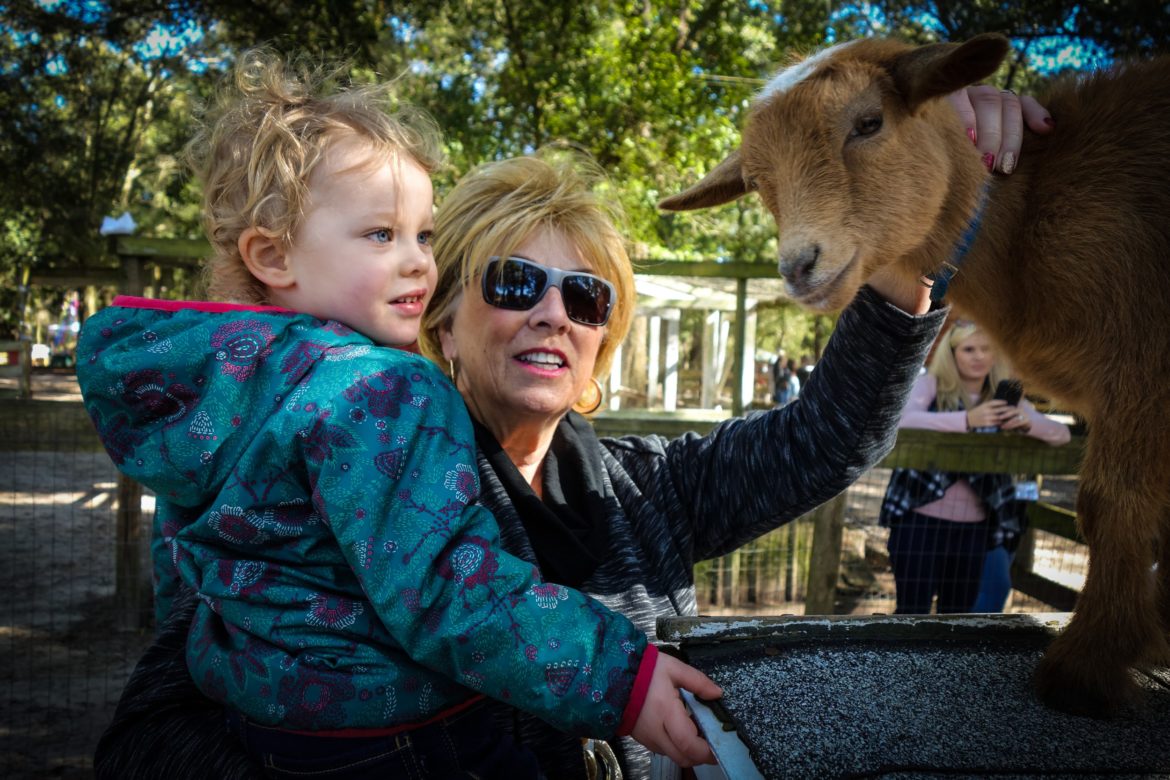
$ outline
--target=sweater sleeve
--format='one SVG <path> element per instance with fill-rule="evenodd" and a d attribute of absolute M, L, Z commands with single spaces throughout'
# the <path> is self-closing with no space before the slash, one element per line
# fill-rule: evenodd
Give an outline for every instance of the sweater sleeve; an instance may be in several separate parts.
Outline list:
<path fill-rule="evenodd" d="M 934 401 L 937 393 L 937 379 L 931 374 L 922 374 L 915 382 L 899 423 L 899 428 L 923 429 L 944 432 L 964 433 L 968 431 L 966 410 L 951 411 L 947 412 L 929 411 L 930 404 Z"/>
<path fill-rule="evenodd" d="M 928 350 L 947 314 L 945 309 L 918 316 L 908 315 L 865 288 L 841 315 L 827 348 L 797 400 L 779 409 L 758 413 L 723 423 L 707 436 L 687 435 L 669 443 L 663 476 L 680 499 L 681 519 L 693 535 L 695 560 L 722 555 L 802 514 L 840 493 L 892 449 L 903 406 Z"/>
<path fill-rule="evenodd" d="M 1035 408 L 1033 404 L 1024 398 L 1019 405 L 1019 410 L 1028 416 L 1030 423 L 1028 435 L 1051 445 L 1056 446 L 1067 444 L 1071 439 L 1071 429 L 1065 424 L 1048 417 Z"/>
<path fill-rule="evenodd" d="M 322 410 L 301 445 L 318 511 L 326 518 L 381 623 L 412 660 L 461 684 L 532 713 L 567 732 L 604 738 L 614 735 L 627 709 L 647 643 L 630 621 L 575 590 L 539 580 L 534 566 L 502 551 L 496 519 L 475 501 L 479 488 L 471 423 L 460 396 L 432 364 L 415 357 L 352 382 Z"/>

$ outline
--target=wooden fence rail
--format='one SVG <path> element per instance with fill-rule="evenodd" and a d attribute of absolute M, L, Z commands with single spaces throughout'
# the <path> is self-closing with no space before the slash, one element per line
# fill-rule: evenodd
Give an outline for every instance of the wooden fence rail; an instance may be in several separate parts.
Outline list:
<path fill-rule="evenodd" d="M 1085 437 L 1075 435 L 1068 445 L 1054 447 L 1029 437 L 1013 434 L 958 434 L 908 429 L 900 430 L 896 446 L 878 467 L 952 471 L 968 473 L 983 472 L 1059 476 L 1078 473 Z M 846 496 L 845 492 L 808 513 L 814 527 L 804 614 L 833 614 L 842 555 Z M 1039 502 L 1029 508 L 1030 531 L 1022 542 L 1013 567 L 1013 587 L 1062 611 L 1072 610 L 1077 591 L 1032 572 L 1032 552 L 1035 541 L 1034 530 L 1042 530 L 1078 542 L 1075 512 Z M 657 433 L 672 437 L 691 430 L 705 433 L 729 416 L 720 413 L 701 411 L 673 413 L 628 410 L 600 414 L 594 423 L 600 435 L 616 435 Z"/>
<path fill-rule="evenodd" d="M 896 447 L 880 466 L 891 467 L 1060 475 L 1076 473 L 1083 445 L 1082 436 L 1062 447 L 1052 447 L 1029 438 L 1015 435 L 957 434 L 901 430 Z M 0 406 L 0 445 L 11 451 L 94 451 L 102 448 L 82 403 L 74 401 L 12 400 Z M 118 483 L 116 585 L 115 599 L 125 628 L 133 628 L 150 610 L 143 608 L 150 594 L 147 569 L 141 564 L 150 535 L 140 508 L 142 491 L 140 486 L 120 474 Z M 831 614 L 841 556 L 845 504 L 844 493 L 810 512 L 814 530 L 808 576 L 806 614 Z M 672 413 L 625 410 L 601 414 L 594 422 L 599 435 L 659 433 L 671 437 L 690 431 L 707 432 L 727 414 L 690 410 Z M 1026 544 L 1017 556 L 1019 590 L 1033 591 L 1047 603 L 1069 609 L 1076 592 L 1042 580 L 1030 572 L 1030 555 Z M 1033 526 L 1075 540 L 1075 515 L 1067 510 L 1037 504 L 1030 515 Z"/>

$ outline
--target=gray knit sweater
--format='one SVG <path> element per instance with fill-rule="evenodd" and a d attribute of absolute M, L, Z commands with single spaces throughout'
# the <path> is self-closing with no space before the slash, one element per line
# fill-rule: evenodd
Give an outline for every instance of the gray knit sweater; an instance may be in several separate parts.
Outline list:
<path fill-rule="evenodd" d="M 942 310 L 918 317 L 908 316 L 865 289 L 842 314 L 826 350 L 798 400 L 782 408 L 724 422 L 707 436 L 690 434 L 671 440 L 658 436 L 600 439 L 610 530 L 610 553 L 582 588 L 614 610 L 622 612 L 653 639 L 656 617 L 696 614 L 693 563 L 724 554 L 806 512 L 845 489 L 893 447 L 900 413 L 929 346 L 946 316 Z M 228 744 L 217 713 L 182 676 L 183 615 L 177 614 L 136 670 L 94 759 L 98 777 L 214 776 L 219 777 L 257 776 L 241 752 Z M 580 746 L 537 719 L 502 705 L 494 705 L 497 720 L 537 753 L 548 777 L 584 777 Z M 532 561 L 536 560 L 520 520 L 485 457 L 480 453 L 481 500 L 498 519 L 506 549 Z M 615 747 L 627 779 L 650 777 L 649 754 L 627 737 Z"/>

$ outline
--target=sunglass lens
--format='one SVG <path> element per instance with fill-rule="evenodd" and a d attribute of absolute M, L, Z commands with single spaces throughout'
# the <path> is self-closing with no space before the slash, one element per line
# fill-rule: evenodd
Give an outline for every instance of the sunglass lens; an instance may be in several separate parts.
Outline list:
<path fill-rule="evenodd" d="M 601 325 L 607 321 L 611 300 L 611 288 L 599 279 L 590 276 L 578 275 L 570 275 L 565 278 L 562 284 L 562 292 L 568 316 L 575 321 L 591 325 Z"/>
<path fill-rule="evenodd" d="M 485 272 L 484 292 L 487 302 L 494 306 L 511 309 L 526 310 L 534 306 L 547 281 L 547 275 L 537 266 L 529 264 L 497 260 L 490 262 Z"/>

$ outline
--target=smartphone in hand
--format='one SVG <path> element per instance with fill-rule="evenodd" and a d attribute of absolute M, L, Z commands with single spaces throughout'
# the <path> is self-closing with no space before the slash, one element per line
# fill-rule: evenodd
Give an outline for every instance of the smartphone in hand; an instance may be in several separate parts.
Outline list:
<path fill-rule="evenodd" d="M 1012 406 L 1017 406 L 1023 395 L 1023 389 L 1022 384 L 1019 380 L 1009 379 L 999 381 L 994 394 L 994 400 L 1001 400 Z M 989 426 L 982 426 L 971 429 L 973 432 L 982 433 L 994 433 L 1000 430 L 999 426 L 995 425 Z"/>
<path fill-rule="evenodd" d="M 1019 380 L 1009 379 L 1005 379 L 1000 381 L 997 385 L 994 396 L 994 400 L 1000 400 L 1004 401 L 1011 406 L 1017 406 L 1022 398 L 1023 392 L 1022 384 Z"/>

